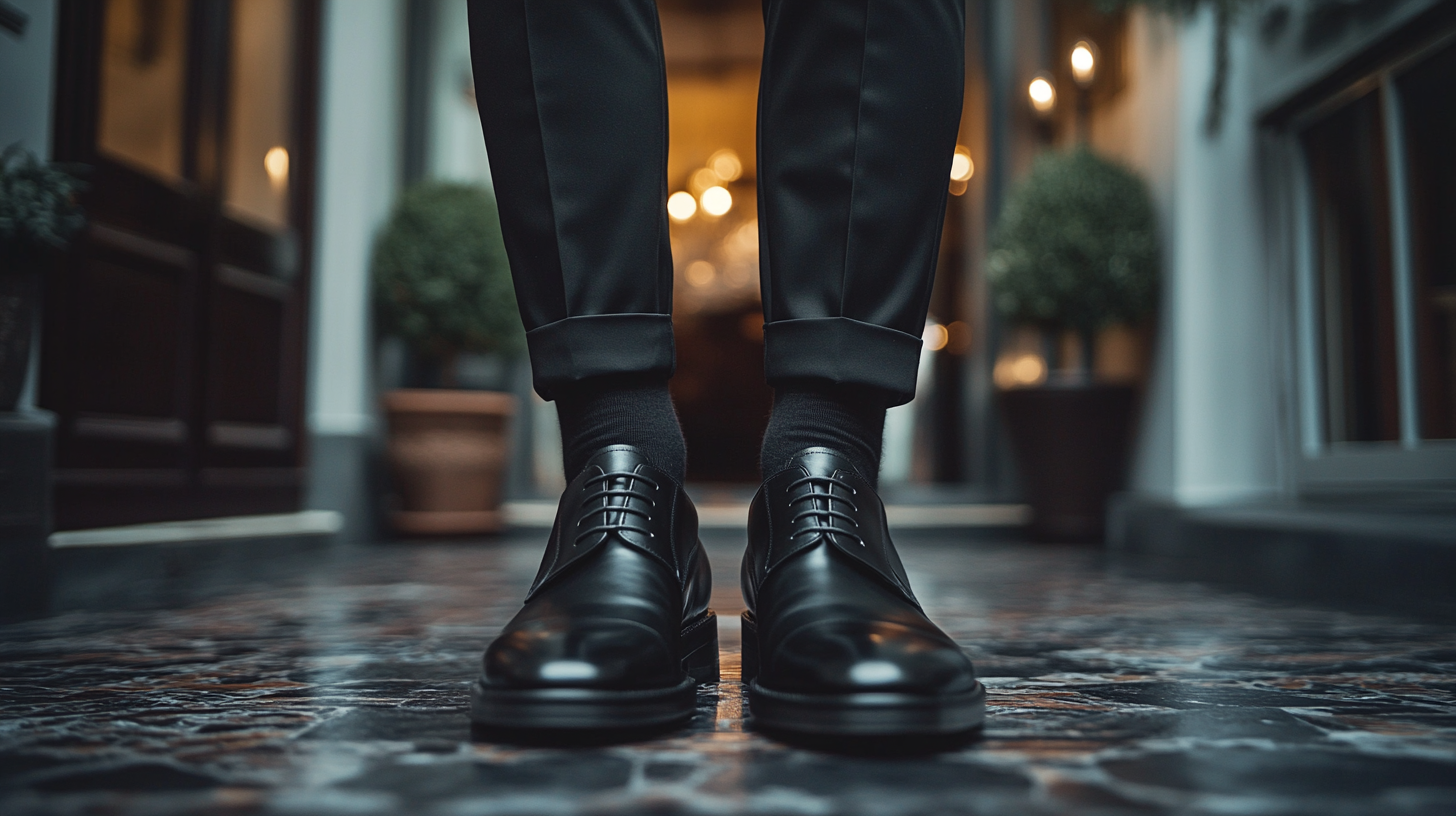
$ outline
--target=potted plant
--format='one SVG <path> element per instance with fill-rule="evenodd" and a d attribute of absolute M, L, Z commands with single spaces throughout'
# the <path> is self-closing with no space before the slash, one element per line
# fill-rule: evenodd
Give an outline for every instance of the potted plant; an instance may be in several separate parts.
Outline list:
<path fill-rule="evenodd" d="M 63 248 L 85 222 L 75 198 L 82 185 L 79 180 L 59 166 L 42 162 L 16 143 L 0 153 L 0 411 L 14 411 L 26 378 L 39 298 L 39 275 L 49 247 Z"/>
<path fill-rule="evenodd" d="M 1134 324 L 1151 315 L 1157 303 L 1159 252 L 1154 209 L 1145 183 L 1131 171 L 1080 147 L 1069 152 L 1048 154 L 1038 159 L 1028 176 L 1008 197 L 993 239 L 988 271 L 998 310 L 1009 320 L 1038 326 L 1045 337 L 1058 338 L 1071 331 L 1081 338 L 1079 360 L 1061 360 L 1060 374 L 1034 386 L 1005 388 L 997 392 L 1032 514 L 1030 532 L 1039 539 L 1094 540 L 1102 535 L 1107 497 L 1123 486 L 1130 451 L 1136 388 L 1132 384 L 1097 382 L 1092 371 L 1098 331 L 1114 323 Z"/>
<path fill-rule="evenodd" d="M 525 343 L 515 299 L 495 201 L 489 190 L 470 185 L 428 182 L 406 191 L 377 241 L 372 262 L 376 310 L 382 331 L 400 336 L 418 356 L 438 363 L 442 388 L 392 390 L 383 396 L 388 432 L 387 453 L 397 503 L 390 516 L 395 529 L 405 534 L 456 534 L 490 532 L 502 528 L 500 500 L 508 454 L 508 424 L 516 408 L 513 394 L 456 389 L 456 365 L 461 353 L 471 352 L 515 356 Z"/>

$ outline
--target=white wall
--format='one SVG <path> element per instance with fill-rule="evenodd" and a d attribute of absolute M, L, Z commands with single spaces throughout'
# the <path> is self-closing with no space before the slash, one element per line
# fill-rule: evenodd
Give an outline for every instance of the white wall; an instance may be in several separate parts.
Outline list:
<path fill-rule="evenodd" d="M 12 4 L 30 17 L 25 34 L 19 38 L 8 31 L 0 31 L 0 149 L 19 141 L 28 149 L 43 157 L 50 156 L 51 127 L 54 73 L 54 49 L 57 4 L 55 0 L 11 0 Z"/>
<path fill-rule="evenodd" d="M 1130 15 L 1124 56 L 1127 83 L 1122 92 L 1097 113 L 1089 135 L 1094 149 L 1134 168 L 1147 179 L 1157 212 L 1162 246 L 1164 277 L 1158 337 L 1152 350 L 1151 368 L 1131 475 L 1133 489 L 1169 495 L 1176 485 L 1174 410 L 1175 361 L 1178 337 L 1174 322 L 1166 318 L 1176 309 L 1176 221 L 1178 122 L 1180 83 L 1179 26 L 1168 16 L 1137 11 Z"/>
<path fill-rule="evenodd" d="M 325 12 L 322 55 L 318 193 L 307 414 L 310 429 L 314 434 L 363 435 L 372 432 L 376 410 L 370 384 L 371 358 L 369 264 L 375 232 L 388 215 L 398 192 L 401 156 L 404 20 L 401 0 L 329 0 Z"/>
<path fill-rule="evenodd" d="M 54 92 L 54 48 L 56 37 L 56 0 L 12 0 L 13 5 L 30 17 L 24 34 L 21 38 L 8 31 L 0 31 L 0 150 L 17 142 L 44 159 L 51 156 L 51 132 Z M 17 406 L 18 411 L 33 409 L 39 363 L 39 330 L 31 347 L 31 362 Z"/>
<path fill-rule="evenodd" d="M 1278 277 L 1267 249 L 1258 144 L 1260 112 L 1293 95 L 1431 4 L 1434 0 L 1391 0 L 1378 18 L 1353 22 L 1316 49 L 1303 39 L 1310 3 L 1297 3 L 1281 31 L 1261 30 L 1259 12 L 1246 15 L 1232 33 L 1223 127 L 1213 136 L 1203 128 L 1213 61 L 1214 20 L 1210 9 L 1183 23 L 1155 22 L 1135 14 L 1129 33 L 1132 82 L 1116 109 L 1103 112 L 1093 138 L 1100 148 L 1129 162 L 1149 176 L 1165 232 L 1165 290 L 1158 343 L 1133 476 L 1134 488 L 1192 505 L 1263 496 L 1291 487 L 1280 476 L 1289 447 L 1280 406 L 1294 397 L 1295 385 L 1275 341 L 1292 317 L 1270 288 Z"/>
<path fill-rule="evenodd" d="M 1133 14 L 1128 31 L 1129 84 L 1116 102 L 1100 113 L 1092 135 L 1095 147 L 1130 164 L 1148 178 L 1159 216 L 1164 258 L 1163 294 L 1156 345 L 1133 470 L 1133 488 L 1190 505 L 1257 497 L 1277 490 L 1278 383 L 1271 345 L 1259 184 L 1256 172 L 1256 125 L 1250 89 L 1258 78 L 1247 33 L 1254 21 L 1247 18 L 1233 36 L 1223 127 L 1215 136 L 1204 132 L 1213 57 L 1213 16 L 1207 11 L 1192 20 L 1176 22 L 1162 15 Z"/>
<path fill-rule="evenodd" d="M 490 171 L 477 109 L 466 93 L 471 86 L 471 65 L 466 0 L 439 0 L 434 19 L 435 31 L 431 70 L 431 86 L 425 162 L 427 176 L 432 178 L 491 185 Z"/>
<path fill-rule="evenodd" d="M 1222 129 L 1215 135 L 1206 134 L 1205 119 L 1213 59 L 1213 14 L 1208 9 L 1182 31 L 1173 235 L 1172 302 L 1167 317 L 1175 334 L 1171 352 L 1174 443 L 1174 496 L 1184 503 L 1203 503 L 1251 497 L 1276 490 L 1277 447 L 1275 442 L 1278 408 L 1265 282 L 1259 182 L 1256 173 L 1256 128 L 1249 90 L 1257 78 L 1250 69 L 1249 19 L 1230 38 L 1230 75 Z"/>

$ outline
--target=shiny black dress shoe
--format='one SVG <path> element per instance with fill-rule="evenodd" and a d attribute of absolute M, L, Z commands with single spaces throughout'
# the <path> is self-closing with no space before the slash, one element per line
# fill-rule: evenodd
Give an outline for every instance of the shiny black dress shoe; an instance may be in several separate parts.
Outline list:
<path fill-rule="evenodd" d="M 978 727 L 984 719 L 985 689 L 976 679 L 971 661 L 953 640 L 927 618 L 913 594 L 899 558 L 889 538 L 883 506 L 873 488 L 844 457 L 826 448 L 801 450 L 783 469 L 768 476 L 751 504 L 742 584 L 748 611 L 743 614 L 743 673 L 754 723 L 761 728 L 817 735 L 868 736 L 958 734 Z"/>
<path fill-rule="evenodd" d="M 698 537 L 697 512 L 679 484 L 649 463 L 635 447 L 620 445 L 601 449 L 565 490 L 541 567 L 521 610 L 484 653 L 482 675 L 472 686 L 471 719 L 479 725 L 504 729 L 562 729 L 651 728 L 686 719 L 695 711 L 697 684 L 718 681 L 717 617 L 708 608 L 711 585 L 709 564 Z"/>

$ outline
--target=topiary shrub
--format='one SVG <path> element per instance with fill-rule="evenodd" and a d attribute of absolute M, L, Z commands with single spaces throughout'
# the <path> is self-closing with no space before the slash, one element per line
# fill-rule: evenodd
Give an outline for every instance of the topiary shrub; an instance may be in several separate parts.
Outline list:
<path fill-rule="evenodd" d="M 1090 341 L 1096 331 L 1112 323 L 1137 321 L 1153 311 L 1158 298 L 1159 251 L 1154 210 L 1146 185 L 1133 171 L 1080 148 L 1067 152 L 1046 154 L 1037 160 L 1028 176 L 1009 195 L 993 237 L 988 272 L 998 310 L 1009 319 L 1032 323 L 1052 331 L 1074 329 L 1084 337 L 1084 357 L 1090 359 Z"/>
<path fill-rule="evenodd" d="M 406 191 L 376 242 L 373 259 L 374 290 L 380 329 L 400 336 L 420 355 L 440 360 L 446 385 L 454 384 L 454 360 L 460 352 L 493 353 L 514 357 L 524 347 L 524 333 L 516 303 L 495 200 L 486 188 L 456 183 L 425 182 Z"/>

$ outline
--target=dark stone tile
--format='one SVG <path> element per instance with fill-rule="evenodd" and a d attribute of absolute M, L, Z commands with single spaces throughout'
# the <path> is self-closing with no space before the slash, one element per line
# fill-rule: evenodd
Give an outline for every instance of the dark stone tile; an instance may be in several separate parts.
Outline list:
<path fill-rule="evenodd" d="M 193 770 L 162 762 L 134 762 L 109 767 L 80 769 L 41 776 L 31 783 L 31 787 L 44 792 L 76 792 L 97 791 L 134 792 L 138 793 L 201 789 L 215 787 L 222 783 L 213 777 Z"/>
<path fill-rule="evenodd" d="M 1133 759 L 1111 760 L 1101 763 L 1103 769 L 1116 779 L 1150 786 L 1205 793 L 1236 792 L 1242 796 L 1317 797 L 1368 797 L 1396 789 L 1413 788 L 1450 788 L 1456 785 L 1456 761 L 1440 762 L 1412 757 L 1371 756 L 1325 750 L 1298 751 L 1235 747 L 1231 748 L 1196 748 L 1178 752 L 1156 753 Z"/>
<path fill-rule="evenodd" d="M 1450 814 L 1456 807 L 1456 625 L 1273 601 L 1190 583 L 1157 582 L 1109 570 L 1102 555 L 1086 548 L 1033 546 L 920 532 L 903 546 L 904 559 L 927 610 L 971 651 L 990 687 L 988 723 L 981 738 L 934 755 L 908 749 L 822 752 L 783 744 L 751 728 L 733 651 L 723 654 L 724 683 L 700 691 L 698 712 L 684 729 L 621 741 L 541 742 L 472 732 L 466 717 L 466 683 L 477 670 L 480 650 L 515 610 L 537 566 L 536 535 L 469 544 L 378 547 L 292 569 L 289 580 L 210 590 L 215 570 L 176 576 L 187 602 L 126 610 L 89 609 L 0 626 L 0 814 L 213 814 L 689 814 L 1118 814 L 1232 812 L 1247 814 Z M 715 594 L 725 649 L 736 649 L 738 537 L 717 533 L 707 541 L 720 586 Z"/>
<path fill-rule="evenodd" d="M 410 711 L 393 708 L 357 708 L 342 713 L 316 725 L 300 735 L 300 739 L 334 741 L 409 741 L 422 739 L 468 741 L 470 737 L 469 722 L 463 710 L 455 709 L 444 711 Z"/>
<path fill-rule="evenodd" d="M 1031 788 L 1032 782 L 1021 772 L 976 765 L 950 759 L 934 760 L 797 755 L 788 757 L 761 757 L 750 765 L 743 783 L 746 789 L 784 788 L 825 795 L 860 795 L 866 791 L 919 791 L 945 793 L 961 791 L 982 792 L 990 790 L 1023 792 Z"/>

